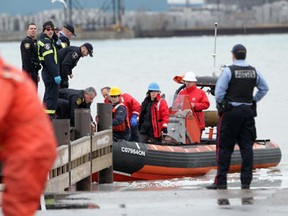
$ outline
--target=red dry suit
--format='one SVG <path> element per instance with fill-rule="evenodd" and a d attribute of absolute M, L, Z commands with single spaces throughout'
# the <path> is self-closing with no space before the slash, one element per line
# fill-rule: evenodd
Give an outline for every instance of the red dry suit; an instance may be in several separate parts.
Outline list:
<path fill-rule="evenodd" d="M 3 193 L 2 202 L 2 210 L 5 216 L 17 216 L 21 215 L 30 216 L 34 215 L 39 206 L 41 193 L 43 193 L 48 174 L 56 157 L 56 140 L 53 131 L 52 124 L 42 106 L 37 94 L 35 85 L 27 75 L 19 70 L 5 64 L 0 57 L 0 85 L 2 89 L 0 93 L 1 102 L 0 117 L 0 159 L 3 166 L 3 181 L 5 189 Z"/>
<path fill-rule="evenodd" d="M 151 110 L 150 109 L 151 115 L 151 121 L 153 129 L 153 134 L 154 138 L 160 138 L 162 135 L 162 130 L 163 128 L 167 128 L 169 120 L 169 109 L 167 103 L 165 99 L 161 98 L 160 94 L 158 94 L 152 103 Z M 145 119 L 147 107 L 149 106 L 148 103 L 151 103 L 151 99 L 148 95 L 142 103 L 142 110 L 140 115 L 139 124 L 140 129 L 142 126 L 145 127 L 144 125 L 146 120 Z"/>
<path fill-rule="evenodd" d="M 187 95 L 190 102 L 195 104 L 194 111 L 198 119 L 200 129 L 204 129 L 205 127 L 205 125 L 204 112 L 201 110 L 208 109 L 210 105 L 210 103 L 206 94 L 202 89 L 197 88 L 197 87 L 198 86 L 194 85 L 188 88 L 187 87 L 180 91 L 178 95 L 180 96 L 183 95 Z M 176 97 L 176 104 L 178 99 Z"/>
<path fill-rule="evenodd" d="M 152 118 L 152 122 L 154 133 L 154 137 L 157 138 L 161 137 L 162 135 L 162 128 L 167 128 L 169 120 L 169 109 L 166 100 L 161 98 L 160 94 L 159 93 L 155 99 L 157 102 L 152 105 L 151 110 Z"/>
<path fill-rule="evenodd" d="M 128 113 L 128 118 L 131 119 L 132 115 L 135 114 L 138 116 L 139 116 L 141 110 L 141 106 L 140 104 L 134 97 L 127 93 L 122 93 L 120 96 L 120 102 L 121 102 L 126 106 Z M 112 102 L 104 98 L 104 103 L 110 103 Z"/>

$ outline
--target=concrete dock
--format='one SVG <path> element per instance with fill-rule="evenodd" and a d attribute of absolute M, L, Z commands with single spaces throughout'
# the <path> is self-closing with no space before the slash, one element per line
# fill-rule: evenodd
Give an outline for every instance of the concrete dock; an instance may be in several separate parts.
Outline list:
<path fill-rule="evenodd" d="M 208 190 L 202 187 L 186 187 L 186 188 L 150 190 L 145 189 L 134 191 L 112 191 L 106 190 L 94 192 L 84 193 L 79 192 L 66 196 L 62 193 L 63 200 L 57 200 L 59 206 L 71 205 L 80 206 L 80 208 L 68 209 L 63 209 L 40 211 L 37 212 L 37 216 L 47 215 L 60 216 L 70 216 L 79 215 L 90 216 L 94 215 L 117 216 L 128 216 L 166 215 L 219 215 L 223 216 L 254 215 L 259 215 L 263 216 L 270 215 L 287 215 L 288 209 L 288 188 L 253 188 L 249 190 L 243 190 L 234 188 L 226 190 Z M 228 199 L 229 205 L 220 205 Z"/>

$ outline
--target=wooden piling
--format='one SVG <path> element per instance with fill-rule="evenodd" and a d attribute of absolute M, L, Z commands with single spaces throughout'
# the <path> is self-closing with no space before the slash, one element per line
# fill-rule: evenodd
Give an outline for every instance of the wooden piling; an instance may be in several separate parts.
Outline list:
<path fill-rule="evenodd" d="M 58 146 L 65 145 L 69 145 L 70 141 L 70 120 L 68 119 L 53 119 L 53 126 L 55 135 L 57 139 L 58 145 Z"/>
<path fill-rule="evenodd" d="M 97 105 L 98 126 L 98 131 L 100 131 L 113 128 L 112 127 L 112 106 L 111 104 L 99 103 Z M 111 166 L 98 172 L 98 182 L 99 184 L 108 183 L 113 183 L 113 162 Z"/>
<path fill-rule="evenodd" d="M 91 118 L 90 109 L 75 109 L 75 138 L 78 139 L 85 136 L 90 136 L 91 134 Z M 91 189 L 92 177 L 92 163 L 90 163 L 89 173 L 90 171 L 91 175 L 83 179 L 76 183 L 76 190 L 79 191 L 90 191 Z M 91 162 L 92 147 L 92 143 L 90 140 L 90 152 L 87 159 L 88 160 Z"/>

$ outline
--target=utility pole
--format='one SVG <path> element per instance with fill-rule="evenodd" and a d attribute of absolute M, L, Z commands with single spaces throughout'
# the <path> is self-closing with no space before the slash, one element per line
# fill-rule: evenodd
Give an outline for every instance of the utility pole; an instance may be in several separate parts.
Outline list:
<path fill-rule="evenodd" d="M 116 22 L 116 0 L 112 0 L 112 4 L 113 16 L 113 21 L 112 21 L 115 26 Z"/>
<path fill-rule="evenodd" d="M 123 5 L 122 7 L 123 1 L 122 0 L 118 0 L 118 6 L 117 10 L 118 18 L 117 16 L 118 20 L 117 19 L 118 23 L 117 23 L 119 27 L 122 27 L 122 14 L 123 10 L 122 12 L 123 8 Z"/>
<path fill-rule="evenodd" d="M 68 22 L 72 25 L 73 25 L 72 14 L 72 0 L 66 0 L 68 3 Z"/>

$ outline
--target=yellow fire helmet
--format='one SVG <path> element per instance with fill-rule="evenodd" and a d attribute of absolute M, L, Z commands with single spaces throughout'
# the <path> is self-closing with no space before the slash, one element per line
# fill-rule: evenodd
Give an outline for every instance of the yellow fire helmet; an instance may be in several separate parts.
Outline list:
<path fill-rule="evenodd" d="M 115 86 L 111 88 L 109 92 L 109 95 L 112 96 L 117 96 L 121 94 L 121 91 L 119 87 Z"/>

